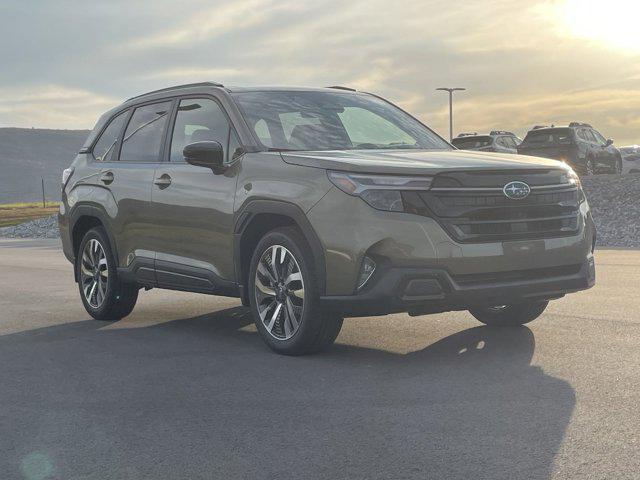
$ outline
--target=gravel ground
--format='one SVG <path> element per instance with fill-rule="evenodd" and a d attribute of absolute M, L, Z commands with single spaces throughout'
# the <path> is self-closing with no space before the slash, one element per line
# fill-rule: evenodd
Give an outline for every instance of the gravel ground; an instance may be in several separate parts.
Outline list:
<path fill-rule="evenodd" d="M 625 176 L 615 175 L 600 175 L 584 178 L 582 182 L 597 225 L 599 246 L 640 248 L 640 174 L 630 174 Z M 27 222 L 17 226 L 0 228 L 0 237 L 17 238 L 59 238 L 56 215 L 52 216 Z"/>
<path fill-rule="evenodd" d="M 598 246 L 640 248 L 640 174 L 629 174 L 624 176 L 616 175 L 599 175 L 582 179 L 583 186 L 597 227 L 598 241 Z"/>
<path fill-rule="evenodd" d="M 57 221 L 57 215 L 55 214 L 50 216 L 33 220 L 14 226 L 0 228 L 0 237 L 11 238 L 59 238 L 59 231 Z"/>

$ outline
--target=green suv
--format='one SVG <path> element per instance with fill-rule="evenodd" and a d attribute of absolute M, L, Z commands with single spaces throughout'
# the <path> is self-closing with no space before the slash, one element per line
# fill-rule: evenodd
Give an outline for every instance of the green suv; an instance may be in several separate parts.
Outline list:
<path fill-rule="evenodd" d="M 289 355 L 319 351 L 335 342 L 344 317 L 380 315 L 403 311 L 415 315 L 465 309 L 483 323 L 493 325 L 523 324 L 540 316 L 550 300 L 593 286 L 596 277 L 593 256 L 596 230 L 577 176 L 563 162 L 505 154 L 458 151 L 411 115 L 378 96 L 345 88 L 235 88 L 207 82 L 163 89 L 130 99 L 102 116 L 70 168 L 64 171 L 59 222 L 65 256 L 75 265 L 75 277 L 85 309 L 97 320 L 117 320 L 132 312 L 140 289 L 162 288 L 236 297 L 251 309 L 259 333 L 272 350 Z"/>

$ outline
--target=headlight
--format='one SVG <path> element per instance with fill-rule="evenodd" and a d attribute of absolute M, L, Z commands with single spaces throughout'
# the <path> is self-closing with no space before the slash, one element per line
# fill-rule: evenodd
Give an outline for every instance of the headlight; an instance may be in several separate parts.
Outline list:
<path fill-rule="evenodd" d="M 331 182 L 342 191 L 353 196 L 358 196 L 374 208 L 387 211 L 404 211 L 401 192 L 405 191 L 428 190 L 434 178 L 426 176 L 403 176 L 360 174 L 351 174 L 329 171 L 328 176 Z"/>

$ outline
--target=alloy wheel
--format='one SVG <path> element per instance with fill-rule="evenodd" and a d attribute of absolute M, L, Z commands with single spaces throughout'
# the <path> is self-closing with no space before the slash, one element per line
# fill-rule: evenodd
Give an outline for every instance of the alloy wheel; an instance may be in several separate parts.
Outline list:
<path fill-rule="evenodd" d="M 272 245 L 264 251 L 260 258 L 256 271 L 254 293 L 259 316 L 262 323 L 269 334 L 279 340 L 287 340 L 293 337 L 299 329 L 301 324 L 304 306 L 304 282 L 298 262 L 292 252 L 282 245 Z"/>
<path fill-rule="evenodd" d="M 100 307 L 105 299 L 109 280 L 106 256 L 104 248 L 98 240 L 91 238 L 85 245 L 82 254 L 80 269 L 82 291 L 86 301 L 91 307 L 96 309 Z"/>

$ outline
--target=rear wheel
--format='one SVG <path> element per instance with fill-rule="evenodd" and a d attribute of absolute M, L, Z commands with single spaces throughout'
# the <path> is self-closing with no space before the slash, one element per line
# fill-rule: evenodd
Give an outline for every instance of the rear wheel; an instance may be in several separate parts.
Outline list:
<path fill-rule="evenodd" d="M 544 311 L 548 305 L 548 301 L 527 301 L 509 305 L 492 306 L 470 309 L 469 312 L 478 320 L 486 325 L 495 326 L 509 326 L 526 324 L 538 318 Z"/>
<path fill-rule="evenodd" d="M 592 157 L 587 157 L 584 163 L 576 165 L 575 171 L 581 176 L 590 176 L 595 174 L 595 163 Z"/>
<path fill-rule="evenodd" d="M 302 234 L 295 228 L 287 227 L 274 230 L 266 234 L 258 244 L 252 257 L 248 283 L 250 305 L 257 329 L 268 346 L 278 353 L 290 355 L 300 355 L 320 351 L 333 344 L 342 327 L 342 318 L 323 311 L 319 306 L 318 289 L 318 281 L 308 246 Z"/>
<path fill-rule="evenodd" d="M 116 264 L 107 235 L 102 227 L 96 227 L 86 233 L 80 245 L 76 260 L 76 269 L 80 295 L 85 308 L 92 317 L 98 320 L 118 320 L 130 314 L 136 303 L 139 289 L 137 285 L 125 283 L 118 278 Z"/>

